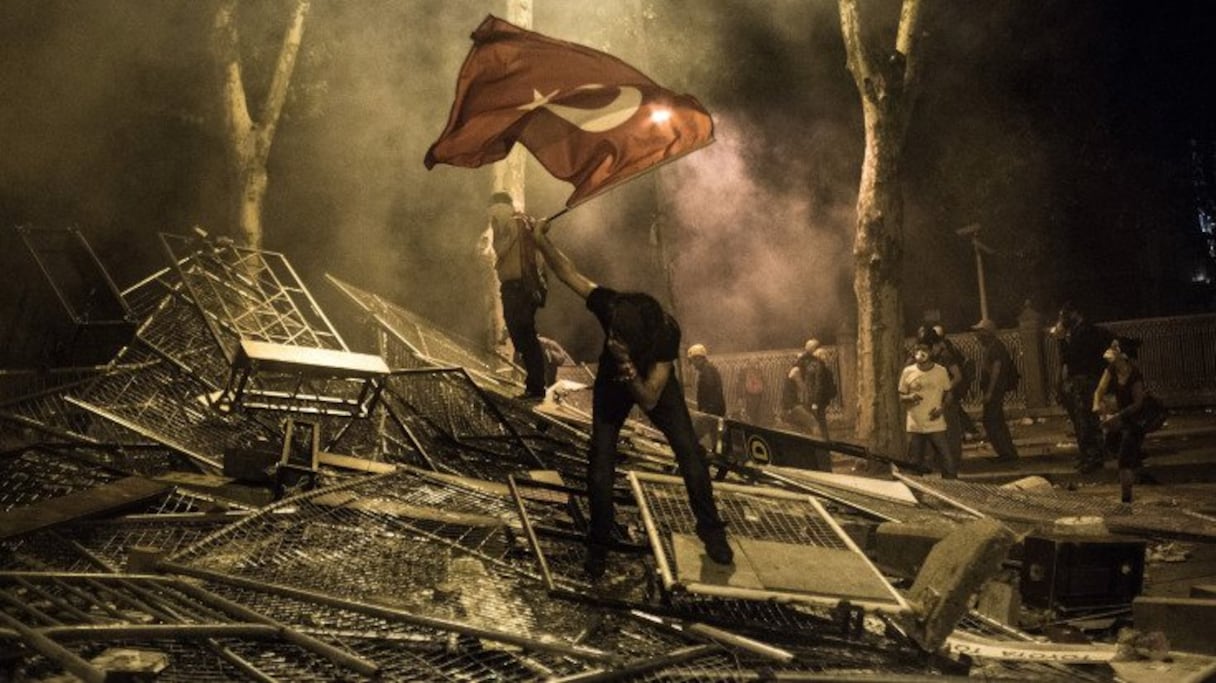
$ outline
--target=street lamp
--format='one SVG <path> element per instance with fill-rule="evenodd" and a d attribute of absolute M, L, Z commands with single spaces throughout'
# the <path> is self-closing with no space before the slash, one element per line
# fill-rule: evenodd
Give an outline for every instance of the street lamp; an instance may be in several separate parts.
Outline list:
<path fill-rule="evenodd" d="M 982 225 L 973 223 L 954 231 L 959 235 L 970 239 L 975 256 L 981 313 L 981 319 L 990 319 L 987 298 L 983 262 L 983 253 L 995 254 L 995 250 L 980 241 L 978 235 Z"/>

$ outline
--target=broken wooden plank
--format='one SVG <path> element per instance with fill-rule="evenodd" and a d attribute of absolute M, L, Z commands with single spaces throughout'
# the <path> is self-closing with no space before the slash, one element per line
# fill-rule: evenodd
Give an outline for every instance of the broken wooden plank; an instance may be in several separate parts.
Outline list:
<path fill-rule="evenodd" d="M 0 540 L 14 537 L 84 518 L 124 509 L 164 495 L 172 491 L 173 485 L 133 476 L 86 490 L 76 492 L 0 513 Z"/>

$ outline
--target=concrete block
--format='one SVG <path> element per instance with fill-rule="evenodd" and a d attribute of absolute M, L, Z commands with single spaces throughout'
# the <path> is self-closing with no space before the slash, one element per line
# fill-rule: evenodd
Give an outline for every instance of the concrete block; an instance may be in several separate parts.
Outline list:
<path fill-rule="evenodd" d="M 1141 632 L 1162 631 L 1170 644 L 1170 649 L 1199 654 L 1216 655 L 1216 630 L 1211 629 L 1211 624 L 1216 621 L 1216 599 L 1152 597 L 1137 597 L 1133 602 L 1133 622 L 1136 630 Z"/>
<path fill-rule="evenodd" d="M 924 649 L 931 652 L 940 648 L 967 610 L 971 599 L 999 570 L 1015 540 L 1014 534 L 999 522 L 989 519 L 978 519 L 963 524 L 935 545 L 926 558 L 908 595 L 914 611 L 912 618 L 903 621 L 909 635 Z"/>
<path fill-rule="evenodd" d="M 903 523 L 897 522 L 887 522 L 877 526 L 874 535 L 874 560 L 879 567 L 895 575 L 906 578 L 914 578 L 920 570 L 926 558 L 935 545 L 956 529 L 958 525 L 948 522 Z"/>
<path fill-rule="evenodd" d="M 983 585 L 980 591 L 976 606 L 976 611 L 1003 624 L 1018 627 L 1022 603 L 1017 574 L 1011 571 L 1004 571 Z"/>

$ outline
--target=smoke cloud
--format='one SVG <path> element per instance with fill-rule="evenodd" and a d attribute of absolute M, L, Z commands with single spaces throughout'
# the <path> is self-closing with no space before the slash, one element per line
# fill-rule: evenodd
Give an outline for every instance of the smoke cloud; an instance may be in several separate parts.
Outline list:
<path fill-rule="evenodd" d="M 670 89 L 696 95 L 715 117 L 718 142 L 584 204 L 558 222 L 554 238 L 594 280 L 611 287 L 649 291 L 676 309 L 688 344 L 699 341 L 720 352 L 795 346 L 811 333 L 830 340 L 851 310 L 851 245 L 863 138 L 859 97 L 846 66 L 835 1 L 621 0 L 601 3 L 535 2 L 535 30 L 616 54 Z M 1114 22 L 1104 3 L 992 3 L 946 5 L 927 9 L 924 82 L 904 158 L 907 316 L 913 326 L 924 309 L 936 308 L 953 330 L 978 316 L 972 253 L 953 230 L 980 221 L 998 253 L 989 260 L 989 296 L 999 321 L 1007 325 L 1028 296 L 1044 309 L 1075 290 L 1088 253 L 1108 263 L 1128 260 L 1092 228 L 1164 224 L 1153 207 L 1186 205 L 1162 180 L 1152 200 L 1128 209 L 1139 179 L 1177 177 L 1161 149 L 1190 149 L 1173 133 L 1142 134 L 1140 127 L 1170 119 L 1211 121 L 1210 108 L 1173 105 L 1159 114 L 1149 103 L 1175 101 L 1152 70 L 1131 73 L 1133 85 L 1160 89 L 1152 98 L 1116 88 L 1120 45 L 1139 40 L 1132 29 L 1098 45 L 1086 39 Z M 326 272 L 381 294 L 466 337 L 482 338 L 486 330 L 487 263 L 479 254 L 492 178 L 490 169 L 423 168 L 422 157 L 443 127 L 472 29 L 489 13 L 505 15 L 502 3 L 431 0 L 314 0 L 286 108 L 272 148 L 265 220 L 267 248 L 286 253 L 331 316 L 350 307 L 320 277 Z M 167 265 L 155 235 L 201 227 L 230 234 L 215 68 L 208 51 L 212 2 L 115 3 L 108 0 L 10 0 L 0 5 L 0 150 L 0 225 L 81 226 L 120 286 Z M 240 3 L 244 75 L 256 117 L 282 34 L 289 0 Z M 580 302 L 557 285 L 538 321 L 542 331 L 589 360 L 598 348 L 599 330 Z M 526 208 L 539 216 L 559 210 L 571 189 L 529 162 Z M 871 4 L 874 45 L 889 44 L 897 3 Z M 1194 37 L 1177 43 L 1181 63 L 1211 53 Z M 1157 35 L 1169 35 L 1166 13 L 1140 10 Z M 1143 240 L 1131 233 L 1118 248 L 1143 251 Z M 1189 22 L 1206 15 L 1200 3 L 1182 13 Z M 1041 26 L 1052 26 L 1067 38 L 1055 40 Z"/>

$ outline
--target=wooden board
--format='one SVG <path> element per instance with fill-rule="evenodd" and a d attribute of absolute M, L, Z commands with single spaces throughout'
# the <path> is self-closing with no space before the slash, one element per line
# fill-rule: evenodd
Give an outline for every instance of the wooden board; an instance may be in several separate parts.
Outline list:
<path fill-rule="evenodd" d="M 118 510 L 164 495 L 173 490 L 172 485 L 138 477 L 128 477 L 112 483 L 50 499 L 42 500 L 30 505 L 0 513 L 0 540 L 11 538 L 75 520 Z"/>

